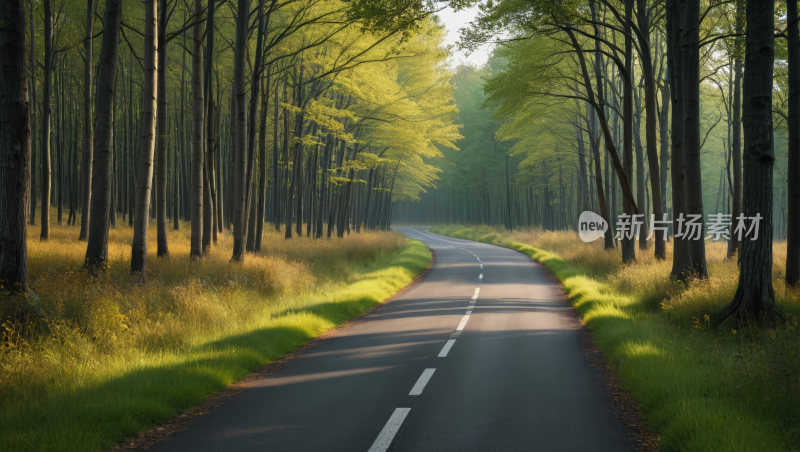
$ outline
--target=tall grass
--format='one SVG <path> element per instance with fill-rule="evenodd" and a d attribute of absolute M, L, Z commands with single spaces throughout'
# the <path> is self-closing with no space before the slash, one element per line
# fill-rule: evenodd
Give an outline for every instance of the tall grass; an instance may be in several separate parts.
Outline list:
<path fill-rule="evenodd" d="M 432 228 L 430 232 L 502 245 L 524 252 L 547 266 L 562 282 L 565 291 L 620 377 L 622 383 L 631 393 L 651 426 L 661 437 L 663 450 L 711 451 L 800 450 L 800 339 L 797 328 L 800 311 L 800 291 L 786 289 L 783 280 L 786 243 L 774 243 L 773 282 L 777 305 L 786 318 L 781 326 L 769 329 L 747 328 L 739 331 L 729 323 L 712 329 L 710 318 L 732 299 L 738 283 L 739 269 L 734 261 L 726 260 L 726 244 L 706 242 L 709 279 L 691 281 L 686 285 L 669 279 L 672 261 L 670 244 L 666 261 L 655 261 L 650 250 L 637 252 L 636 264 L 623 265 L 618 250 L 603 250 L 601 242 L 583 243 L 574 232 L 552 232 L 532 229 L 508 233 L 487 227 L 446 226 Z"/>
<path fill-rule="evenodd" d="M 0 450 L 90 450 L 107 447 L 198 402 L 269 361 L 277 359 L 314 336 L 374 306 L 410 282 L 431 261 L 428 249 L 393 232 L 352 234 L 342 240 L 284 239 L 281 233 L 266 232 L 261 256 L 247 255 L 244 263 L 229 263 L 232 239 L 225 233 L 200 261 L 189 260 L 189 230 L 169 231 L 170 258 L 155 257 L 155 230 L 151 229 L 146 282 L 129 276 L 132 229 L 122 226 L 110 231 L 108 268 L 102 275 L 92 278 L 81 268 L 87 244 L 76 240 L 78 228 L 54 225 L 47 243 L 32 237 L 28 242 L 30 297 L 0 297 Z"/>

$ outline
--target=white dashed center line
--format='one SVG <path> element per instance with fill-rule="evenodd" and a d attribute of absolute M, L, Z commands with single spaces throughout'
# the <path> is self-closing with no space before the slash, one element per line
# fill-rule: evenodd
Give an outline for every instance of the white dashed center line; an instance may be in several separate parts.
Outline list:
<path fill-rule="evenodd" d="M 467 314 L 465 314 L 458 326 L 457 325 L 456 331 L 460 331 L 463 330 L 465 326 L 469 319 L 470 315 L 469 313 Z"/>
<path fill-rule="evenodd" d="M 443 348 L 438 355 L 438 357 L 446 357 L 455 342 L 455 339 L 451 339 L 446 342 L 446 343 Z"/>
<path fill-rule="evenodd" d="M 413 387 L 409 393 L 409 396 L 416 396 L 421 395 L 425 387 L 429 381 L 436 369 L 434 368 L 426 368 Z"/>
<path fill-rule="evenodd" d="M 411 409 L 412 408 L 396 408 L 372 445 L 368 452 L 385 452 L 389 447 L 392 441 Z"/>
<path fill-rule="evenodd" d="M 482 280 L 483 278 L 483 274 L 482 273 L 479 275 L 479 279 Z"/>
<path fill-rule="evenodd" d="M 480 288 L 476 288 L 475 291 L 475 292 L 472 298 L 473 300 L 477 300 L 478 296 L 479 296 Z"/>

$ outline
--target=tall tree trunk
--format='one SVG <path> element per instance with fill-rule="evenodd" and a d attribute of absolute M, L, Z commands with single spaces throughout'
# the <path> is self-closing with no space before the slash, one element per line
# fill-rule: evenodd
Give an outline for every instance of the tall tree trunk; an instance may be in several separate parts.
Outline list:
<path fill-rule="evenodd" d="M 638 26 L 641 35 L 638 40 L 642 55 L 641 64 L 645 90 L 644 99 L 645 103 L 646 129 L 645 133 L 648 163 L 650 176 L 653 211 L 654 218 L 658 220 L 665 220 L 662 192 L 662 175 L 659 169 L 659 165 L 657 149 L 657 117 L 655 76 L 653 67 L 649 33 L 650 23 L 646 1 L 638 0 L 637 14 Z M 664 234 L 659 232 L 655 234 L 654 256 L 662 260 L 666 258 Z M 665 148 L 662 144 L 662 153 Z M 646 223 L 650 218 L 645 218 Z M 663 108 L 668 108 L 665 104 Z"/>
<path fill-rule="evenodd" d="M 202 22 L 198 22 L 193 28 L 192 78 L 193 113 L 192 117 L 193 125 L 191 176 L 191 235 L 190 258 L 203 258 L 202 240 L 203 228 L 203 176 L 204 154 L 204 104 L 203 61 L 203 31 Z M 195 0 L 195 14 L 198 18 L 202 11 L 202 0 Z"/>
<path fill-rule="evenodd" d="M 44 80 L 42 104 L 42 120 L 41 199 L 42 206 L 41 217 L 41 227 L 40 240 L 49 240 L 50 219 L 49 215 L 51 194 L 51 154 L 50 150 L 51 126 L 51 105 L 53 56 L 52 41 L 52 17 L 51 6 L 52 0 L 44 0 L 44 43 L 45 47 L 44 64 Z"/>
<path fill-rule="evenodd" d="M 216 108 L 210 91 L 208 91 L 209 96 L 207 104 L 206 125 L 206 152 L 204 164 L 204 178 L 203 195 L 204 199 L 203 226 L 203 232 L 202 245 L 205 253 L 210 247 L 213 239 L 214 225 L 214 195 L 213 191 L 214 175 L 214 171 L 215 123 L 218 113 Z"/>
<path fill-rule="evenodd" d="M 153 165 L 156 141 L 158 98 L 158 63 L 159 53 L 157 38 L 159 28 L 157 12 L 158 6 L 158 0 L 145 0 L 145 14 L 144 83 L 142 98 L 142 107 L 139 164 L 137 180 L 136 201 L 132 247 L 131 274 L 140 273 L 143 280 L 146 271 L 148 240 L 147 234 L 150 208 L 153 174 Z M 166 224 L 164 223 L 164 233 L 166 233 Z"/>
<path fill-rule="evenodd" d="M 743 192 L 742 179 L 742 129 L 741 113 L 742 59 L 744 54 L 743 39 L 740 35 L 735 38 L 734 57 L 734 88 L 732 106 L 733 111 L 732 144 L 733 182 L 732 219 L 737 218 L 742 212 L 742 196 Z M 735 30 L 737 34 L 743 34 L 745 25 L 745 0 L 736 0 L 736 17 Z M 738 237 L 732 236 L 729 242 L 728 259 L 737 254 L 740 244 Z"/>
<path fill-rule="evenodd" d="M 633 0 L 625 0 L 625 27 L 626 32 L 624 54 L 626 71 L 629 75 L 629 79 L 623 82 L 623 144 L 622 148 L 623 160 L 623 170 L 628 180 L 632 180 L 633 170 L 633 94 L 632 86 L 633 82 L 633 65 L 632 56 L 633 46 L 630 23 L 632 19 Z M 635 237 L 632 230 L 620 237 L 622 259 L 624 263 L 635 262 Z M 623 212 L 632 217 L 635 213 L 631 199 L 623 198 Z"/>
<path fill-rule="evenodd" d="M 206 35 L 204 81 L 204 109 L 205 113 L 204 124 L 205 130 L 204 142 L 203 181 L 203 199 L 204 211 L 202 217 L 203 224 L 202 245 L 204 252 L 210 247 L 212 240 L 216 239 L 213 219 L 215 215 L 214 188 L 214 164 L 215 130 L 213 92 L 213 80 L 212 67 L 214 51 L 214 41 L 216 32 L 215 23 L 215 0 L 209 0 L 207 8 L 206 23 Z"/>
<path fill-rule="evenodd" d="M 262 240 L 264 220 L 264 213 L 266 205 L 267 174 L 266 137 L 267 115 L 270 91 L 270 73 L 268 68 L 262 102 L 261 123 L 259 141 L 259 151 L 260 173 L 257 214 L 256 214 L 258 222 L 255 236 L 254 251 L 260 253 L 261 251 Z M 276 117 L 273 121 L 277 121 Z"/>
<path fill-rule="evenodd" d="M 744 184 L 749 188 L 743 197 L 743 214 L 752 221 L 761 216 L 757 239 L 742 237 L 741 248 L 739 284 L 733 300 L 720 313 L 719 322 L 732 315 L 739 322 L 754 319 L 760 321 L 777 314 L 772 283 L 773 193 L 773 173 L 774 159 L 772 113 L 772 100 L 774 49 L 774 3 L 760 0 L 747 0 L 747 15 L 743 94 L 744 162 Z"/>
<path fill-rule="evenodd" d="M 670 83 L 668 79 L 669 67 L 665 71 L 665 78 L 664 83 L 661 89 L 662 96 L 661 109 L 659 113 L 659 122 L 661 139 L 660 148 L 660 202 L 662 209 L 663 219 L 668 221 L 667 210 L 667 183 L 669 164 L 669 154 L 670 145 L 669 122 L 670 98 Z M 656 257 L 658 257 L 658 242 L 656 242 Z M 653 195 L 654 203 L 656 199 L 655 191 Z"/>
<path fill-rule="evenodd" d="M 245 0 L 239 0 L 236 30 L 234 61 L 235 120 L 236 155 L 233 181 L 234 185 L 233 248 L 232 261 L 240 261 L 244 259 L 245 246 L 244 239 L 246 223 L 246 190 L 248 189 L 246 181 L 247 171 L 246 165 L 247 159 L 247 148 L 245 104 L 246 98 L 244 66 L 247 41 L 249 2 Z"/>
<path fill-rule="evenodd" d="M 94 133 L 94 155 L 92 181 L 91 215 L 85 265 L 92 271 L 103 269 L 108 259 L 108 237 L 111 212 L 111 187 L 113 168 L 113 152 L 114 99 L 116 88 L 119 53 L 119 33 L 121 10 L 120 5 L 122 0 L 106 0 L 106 7 L 104 15 L 104 30 L 96 82 L 96 121 Z"/>
<path fill-rule="evenodd" d="M 683 57 L 681 51 L 683 40 L 681 24 L 681 12 L 679 7 L 678 0 L 670 0 L 667 7 L 668 64 L 672 105 L 671 162 L 672 199 L 673 213 L 672 215 L 675 233 L 682 227 L 678 220 L 687 213 L 686 202 L 685 145 L 685 74 L 683 68 Z M 689 278 L 692 274 L 691 248 L 687 236 L 675 237 L 673 248 L 673 267 L 671 273 L 671 277 L 683 280 Z"/>
<path fill-rule="evenodd" d="M 251 92 L 247 132 L 246 156 L 247 160 L 246 165 L 244 219 L 246 225 L 253 224 L 249 219 L 250 215 L 255 213 L 251 206 L 255 204 L 251 200 L 253 193 L 254 166 L 256 149 L 256 134 L 257 108 L 260 97 L 263 70 L 263 39 L 269 20 L 269 14 L 265 19 L 264 0 L 259 0 L 258 13 L 258 25 L 257 40 L 254 66 L 251 81 Z M 254 241 L 247 238 L 247 251 L 253 251 Z M 255 234 L 253 229 L 248 235 Z M 246 35 L 244 43 L 246 47 Z M 242 231 L 243 235 L 248 231 Z"/>
<path fill-rule="evenodd" d="M 63 57 L 59 60 L 61 66 L 55 73 L 56 77 L 53 84 L 57 87 L 55 94 L 57 102 L 56 107 L 57 139 L 56 142 L 56 185 L 55 190 L 56 196 L 57 218 L 57 225 L 61 225 L 63 218 L 63 177 L 64 173 L 63 162 L 63 149 L 65 145 L 64 108 L 64 94 L 65 90 L 63 80 L 65 71 L 64 67 L 66 63 Z"/>
<path fill-rule="evenodd" d="M 167 232 L 167 179 L 168 167 L 167 163 L 168 151 L 168 141 L 170 136 L 167 125 L 167 116 L 166 67 L 167 63 L 166 42 L 167 0 L 162 0 L 159 4 L 160 10 L 158 14 L 161 19 L 158 23 L 156 39 L 157 43 L 158 64 L 157 73 L 157 85 L 158 107 L 156 117 L 157 136 L 156 149 L 156 181 L 155 185 L 157 237 L 157 257 L 169 255 Z"/>
<path fill-rule="evenodd" d="M 30 93 L 29 103 L 31 110 L 30 114 L 31 144 L 31 160 L 30 171 L 31 175 L 30 184 L 30 193 L 29 210 L 30 212 L 28 220 L 30 225 L 35 225 L 36 205 L 36 172 L 37 168 L 36 163 L 36 133 L 35 129 L 37 96 L 36 92 L 35 61 L 35 33 L 33 7 L 29 8 L 30 38 L 29 42 L 30 46 L 30 60 L 29 64 L 30 76 L 31 81 L 29 95 Z"/>
<path fill-rule="evenodd" d="M 705 253 L 705 242 L 702 236 L 705 223 L 703 203 L 703 191 L 701 173 L 700 146 L 700 77 L 699 32 L 700 0 L 687 0 L 682 7 L 684 18 L 683 29 L 685 33 L 683 46 L 685 78 L 685 125 L 684 157 L 686 180 L 686 207 L 688 215 L 699 215 L 701 227 L 701 235 L 700 239 L 688 241 L 691 248 L 691 272 L 695 277 L 708 278 Z"/>
<path fill-rule="evenodd" d="M 3 73 L 0 82 L 0 121 L 0 194 L 0 246 L 0 281 L 6 290 L 12 293 L 28 292 L 27 265 L 27 216 L 29 195 L 30 137 L 30 115 L 25 56 L 26 33 L 23 0 L 8 0 L 0 3 L 0 23 L 4 24 L 0 29 L 0 67 Z"/>
<path fill-rule="evenodd" d="M 788 130 L 789 134 L 788 149 L 788 163 L 787 170 L 788 178 L 787 235 L 786 284 L 792 286 L 797 285 L 800 280 L 800 34 L 798 30 L 798 15 L 797 0 L 787 0 L 788 34 L 788 77 L 789 81 Z"/>
<path fill-rule="evenodd" d="M 278 151 L 278 142 L 279 136 L 278 132 L 279 116 L 279 101 L 278 80 L 276 80 L 274 92 L 273 135 L 272 168 L 271 196 L 272 196 L 272 210 L 271 220 L 276 231 L 280 232 L 281 217 L 280 202 L 280 179 Z"/>
<path fill-rule="evenodd" d="M 84 49 L 85 56 L 84 63 L 84 132 L 83 137 L 82 182 L 81 227 L 78 240 L 88 240 L 92 178 L 93 141 L 92 132 L 92 110 L 90 84 L 92 80 L 93 58 L 93 17 L 96 4 L 91 0 L 87 0 L 87 10 Z"/>

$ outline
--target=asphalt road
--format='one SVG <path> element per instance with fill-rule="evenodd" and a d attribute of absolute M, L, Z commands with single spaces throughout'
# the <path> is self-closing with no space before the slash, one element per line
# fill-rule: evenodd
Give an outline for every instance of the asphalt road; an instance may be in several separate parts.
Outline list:
<path fill-rule="evenodd" d="M 579 345 L 569 306 L 559 298 L 559 288 L 545 278 L 539 265 L 521 253 L 501 247 L 429 234 L 422 228 L 395 228 L 411 237 L 421 240 L 436 252 L 437 261 L 423 279 L 394 299 L 287 364 L 285 369 L 258 381 L 239 396 L 191 423 L 188 429 L 149 449 L 153 451 L 540 451 L 626 451 L 634 448 L 598 382 L 598 371 L 587 364 Z"/>

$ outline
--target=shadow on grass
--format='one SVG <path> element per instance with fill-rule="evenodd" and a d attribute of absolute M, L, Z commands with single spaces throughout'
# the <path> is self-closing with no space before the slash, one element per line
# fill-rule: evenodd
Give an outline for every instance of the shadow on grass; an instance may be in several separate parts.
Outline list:
<path fill-rule="evenodd" d="M 424 245 L 412 242 L 408 247 L 364 270 L 366 276 L 349 287 L 367 282 L 366 293 L 349 293 L 347 285 L 333 295 L 339 300 L 286 309 L 282 314 L 266 319 L 270 326 L 179 349 L 150 353 L 140 359 L 147 362 L 130 362 L 130 368 L 115 367 L 112 371 L 96 371 L 76 388 L 58 393 L 48 394 L 40 400 L 23 402 L 0 412 L 0 451 L 46 450 L 59 451 L 80 451 L 106 449 L 201 402 L 206 398 L 268 363 L 284 356 L 326 330 L 366 311 L 402 287 L 428 264 L 429 256 Z M 24 409 L 15 409 L 24 403 Z"/>

